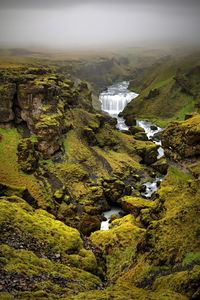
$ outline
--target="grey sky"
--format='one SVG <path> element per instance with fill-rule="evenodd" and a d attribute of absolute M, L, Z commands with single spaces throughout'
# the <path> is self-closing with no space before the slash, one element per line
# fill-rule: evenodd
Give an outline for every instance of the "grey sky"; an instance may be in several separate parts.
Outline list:
<path fill-rule="evenodd" d="M 100 47 L 116 45 L 139 45 L 145 42 L 175 42 L 200 43 L 200 1 L 192 0 L 81 0 L 36 0 L 32 1 L 24 0 L 0 0 L 0 45 L 17 46 L 39 46 L 66 47 L 70 48 L 77 47 L 85 48 L 90 47 Z"/>

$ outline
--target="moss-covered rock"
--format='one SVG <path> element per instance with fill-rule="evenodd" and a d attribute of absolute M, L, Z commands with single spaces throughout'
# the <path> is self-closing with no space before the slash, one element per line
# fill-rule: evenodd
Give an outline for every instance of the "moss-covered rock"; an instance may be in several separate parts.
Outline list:
<path fill-rule="evenodd" d="M 162 174 L 166 174 L 167 173 L 168 165 L 166 159 L 167 158 L 162 157 L 164 158 L 160 158 L 158 161 L 151 165 L 153 169 L 154 169 L 160 173 Z"/>
<path fill-rule="evenodd" d="M 132 213 L 137 219 L 137 217 L 142 209 L 149 208 L 153 206 L 153 204 L 151 202 L 144 199 L 140 197 L 139 197 L 126 196 L 121 198 L 121 203 L 123 210 L 127 211 L 125 212 Z"/>
<path fill-rule="evenodd" d="M 98 246 L 105 254 L 107 254 L 106 258 L 107 262 L 107 272 L 109 279 L 115 279 L 119 277 L 121 272 L 127 268 L 129 264 L 132 255 L 136 249 L 137 242 L 140 238 L 141 234 L 143 234 L 145 230 L 136 226 L 136 222 L 134 216 L 128 215 L 124 217 L 113 221 L 110 226 L 111 229 L 106 231 L 97 231 L 91 234 L 91 238 L 92 242 Z"/>
<path fill-rule="evenodd" d="M 19 198 L 19 202 L 21 202 L 22 198 L 26 200 L 26 202 L 34 208 L 38 208 L 38 204 L 37 200 L 33 198 L 27 189 L 28 188 L 22 187 L 13 186 L 9 185 L 0 183 L 0 197 L 7 196 L 10 202 L 15 202 L 15 198 L 17 203 L 17 199 Z"/>
<path fill-rule="evenodd" d="M 134 139 L 138 140 L 147 141 L 148 139 L 148 138 L 145 132 L 139 132 L 141 133 L 137 133 L 134 135 Z"/>
<path fill-rule="evenodd" d="M 198 265 L 197 265 L 193 267 L 191 271 L 189 271 L 175 272 L 169 275 L 156 279 L 153 285 L 153 290 L 166 289 L 166 288 L 179 293 L 184 294 L 190 299 L 197 299 L 200 295 L 199 283 L 200 279 L 200 266 Z"/>
<path fill-rule="evenodd" d="M 150 165 L 156 162 L 157 161 L 158 151 L 159 146 L 151 142 L 148 142 L 144 144 L 138 143 L 136 143 L 136 150 L 139 156 L 140 155 L 143 159 L 145 164 Z"/>
<path fill-rule="evenodd" d="M 28 138 L 24 139 L 21 139 L 19 142 L 17 151 L 18 158 L 18 162 L 20 166 L 20 167 L 25 173 L 29 173 L 33 172 L 37 169 L 39 156 L 38 152 L 36 150 L 36 145 L 37 143 Z"/>
<path fill-rule="evenodd" d="M 200 143 L 199 145 L 200 139 L 200 115 L 197 115 L 192 118 L 180 123 L 176 122 L 170 122 L 166 129 L 164 130 L 162 138 L 162 144 L 165 151 L 165 155 L 175 160 L 179 160 L 190 157 L 195 156 L 200 156 Z"/>
<path fill-rule="evenodd" d="M 137 133 L 145 133 L 145 131 L 142 127 L 136 126 L 130 126 L 129 131 L 130 129 L 131 134 L 134 135 Z"/>
<path fill-rule="evenodd" d="M 95 216 L 86 215 L 81 218 L 80 227 L 79 226 L 80 232 L 84 235 L 90 235 L 90 233 L 100 229 L 101 223 L 98 217 L 96 216 Z"/>

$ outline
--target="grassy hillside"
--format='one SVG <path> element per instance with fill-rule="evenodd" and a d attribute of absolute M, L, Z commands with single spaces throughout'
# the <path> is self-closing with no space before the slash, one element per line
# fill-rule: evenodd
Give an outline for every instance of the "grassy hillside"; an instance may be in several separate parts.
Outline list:
<path fill-rule="evenodd" d="M 200 78 L 200 51 L 189 55 L 176 55 L 164 57 L 154 64 L 135 79 L 130 82 L 130 89 L 140 94 L 137 98 L 132 101 L 125 109 L 123 113 L 126 119 L 142 119 L 151 120 L 160 125 L 165 126 L 169 120 L 184 120 L 184 113 L 199 112 L 200 106 L 200 86 L 199 82 Z"/>

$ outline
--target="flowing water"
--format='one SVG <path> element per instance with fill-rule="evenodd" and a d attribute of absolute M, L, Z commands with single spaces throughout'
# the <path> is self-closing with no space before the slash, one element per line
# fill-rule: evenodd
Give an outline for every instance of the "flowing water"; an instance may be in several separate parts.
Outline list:
<path fill-rule="evenodd" d="M 100 230 L 108 230 L 109 227 L 110 217 L 115 214 L 115 215 L 119 215 L 124 213 L 122 209 L 114 207 L 112 207 L 111 210 L 104 212 L 104 216 L 106 219 L 106 220 L 101 222 L 101 226 Z"/>
<path fill-rule="evenodd" d="M 146 134 L 148 138 L 149 139 L 153 141 L 156 144 L 161 146 L 161 141 L 159 138 L 159 140 L 154 137 L 154 135 L 163 131 L 163 129 L 157 126 L 151 122 L 145 121 L 136 121 L 136 125 L 143 128 L 144 129 Z M 164 151 L 162 147 L 159 147 L 158 151 L 158 155 L 157 157 L 158 159 L 162 157 L 164 155 Z"/>
<path fill-rule="evenodd" d="M 124 82 L 117 83 L 110 86 L 104 91 L 100 94 L 99 99 L 102 103 L 101 107 L 102 111 L 106 112 L 112 117 L 117 118 L 117 123 L 116 127 L 121 130 L 127 130 L 129 129 L 126 125 L 124 120 L 123 117 L 118 117 L 118 114 L 123 111 L 123 110 L 130 101 L 138 96 L 139 95 L 135 93 L 128 90 L 129 81 L 122 81 Z"/>
<path fill-rule="evenodd" d="M 129 82 L 127 81 L 123 81 L 110 86 L 104 91 L 100 94 L 99 99 L 102 103 L 101 107 L 102 111 L 106 112 L 112 117 L 117 118 L 117 123 L 116 127 L 120 130 L 128 130 L 129 128 L 125 123 L 124 117 L 119 117 L 118 114 L 123 111 L 123 110 L 129 102 L 139 95 L 128 90 Z M 153 135 L 160 133 L 163 129 L 150 122 L 144 121 L 136 121 L 136 125 L 143 128 L 147 135 L 148 139 L 152 140 L 154 143 L 161 146 L 161 140 L 157 137 Z M 143 196 L 150 198 L 153 192 L 157 190 L 160 182 L 164 179 L 164 175 L 160 177 L 156 177 L 153 182 L 147 182 L 144 184 L 146 187 L 146 191 L 140 194 Z M 110 216 L 114 214 L 117 214 L 123 210 L 113 207 L 110 211 L 104 212 L 104 217 L 108 220 L 101 222 L 101 230 L 108 230 L 109 226 Z M 159 147 L 158 152 L 158 159 L 162 157 L 164 154 L 162 147 Z"/>

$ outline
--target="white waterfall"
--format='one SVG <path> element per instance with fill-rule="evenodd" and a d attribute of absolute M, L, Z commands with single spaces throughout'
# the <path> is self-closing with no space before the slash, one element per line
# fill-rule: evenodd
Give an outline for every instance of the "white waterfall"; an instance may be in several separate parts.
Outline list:
<path fill-rule="evenodd" d="M 138 96 L 139 95 L 135 93 L 128 90 L 129 81 L 125 81 L 123 82 L 117 83 L 112 85 L 108 87 L 106 91 L 104 91 L 100 94 L 99 99 L 102 103 L 101 107 L 102 111 L 104 111 L 108 113 L 111 117 L 113 117 L 117 118 L 118 122 L 117 127 L 118 128 L 122 130 L 128 130 L 128 127 L 126 126 L 123 118 L 118 116 L 119 113 L 122 112 L 125 107 L 130 101 Z"/>

